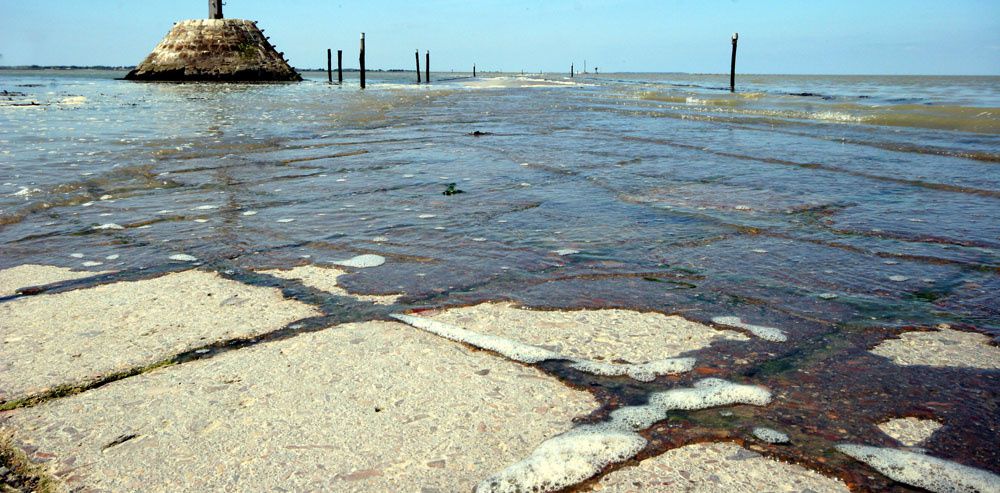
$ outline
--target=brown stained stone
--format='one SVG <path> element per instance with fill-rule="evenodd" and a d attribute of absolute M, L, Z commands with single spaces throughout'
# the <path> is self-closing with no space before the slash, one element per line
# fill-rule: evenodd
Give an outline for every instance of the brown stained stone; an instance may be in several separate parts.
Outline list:
<path fill-rule="evenodd" d="M 301 81 L 301 77 L 274 48 L 253 21 L 238 19 L 199 19 L 178 22 L 147 58 L 134 70 L 127 75 L 125 79 L 140 81 L 215 81 L 222 82 Z"/>
<path fill-rule="evenodd" d="M 81 385 L 111 374 L 156 363 L 179 353 L 228 339 L 250 337 L 279 329 L 296 320 L 321 315 L 314 308 L 294 300 L 285 300 L 279 289 L 254 287 L 221 278 L 218 274 L 192 270 L 134 282 L 122 282 L 60 293 L 21 298 L 0 304 L 0 403 L 48 391 L 57 386 Z"/>
<path fill-rule="evenodd" d="M 481 479 L 527 455 L 542 441 L 572 427 L 572 418 L 590 413 L 598 404 L 589 393 L 572 389 L 536 369 L 472 350 L 400 324 L 385 321 L 344 325 L 237 350 L 132 377 L 81 394 L 7 413 L 0 426 L 15 433 L 15 443 L 39 460 L 44 455 L 46 468 L 63 472 L 70 489 L 120 491 L 275 491 L 329 490 L 334 491 L 470 491 Z M 544 415 L 533 412 L 539 406 L 549 409 Z"/>

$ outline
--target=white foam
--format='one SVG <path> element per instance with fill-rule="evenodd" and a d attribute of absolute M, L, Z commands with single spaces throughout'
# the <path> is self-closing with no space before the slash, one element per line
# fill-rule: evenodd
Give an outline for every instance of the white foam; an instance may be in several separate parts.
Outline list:
<path fill-rule="evenodd" d="M 646 446 L 646 440 L 637 433 L 666 418 L 668 412 L 677 409 L 698 409 L 738 403 L 764 405 L 770 402 L 770 392 L 760 387 L 736 384 L 718 379 L 706 379 L 696 383 L 693 388 L 682 388 L 653 394 L 648 405 L 623 407 L 612 412 L 610 421 L 594 425 L 581 426 L 543 442 L 529 457 L 482 481 L 476 488 L 476 492 L 536 492 L 560 490 L 579 483 L 593 476 L 609 465 L 631 459 Z"/>
<path fill-rule="evenodd" d="M 192 262 L 199 260 L 195 257 L 190 255 L 184 254 L 177 254 L 169 256 L 169 260 Z"/>
<path fill-rule="evenodd" d="M 752 430 L 754 436 L 760 440 L 772 444 L 781 444 L 790 442 L 787 434 L 770 428 L 762 427 L 757 427 Z"/>
<path fill-rule="evenodd" d="M 102 225 L 95 226 L 91 229 L 96 230 L 121 230 L 125 229 L 123 226 L 113 223 L 102 224 Z"/>
<path fill-rule="evenodd" d="M 740 328 L 748 331 L 762 339 L 774 342 L 783 342 L 787 341 L 787 337 L 783 331 L 774 327 L 762 326 L 744 323 L 739 317 L 731 316 L 721 316 L 712 318 L 712 322 L 717 324 Z"/>
<path fill-rule="evenodd" d="M 94 267 L 98 266 L 103 265 L 103 262 L 95 261 L 87 261 L 82 263 L 83 266 L 88 267 Z"/>
<path fill-rule="evenodd" d="M 561 249 L 551 252 L 554 253 L 560 256 L 565 256 L 572 255 L 580 253 L 578 250 L 570 249 Z"/>
<path fill-rule="evenodd" d="M 525 363 L 535 363 L 546 360 L 557 359 L 562 359 L 560 355 L 552 351 L 500 337 L 480 334 L 463 328 L 429 319 L 402 314 L 393 314 L 392 317 L 414 327 L 454 341 L 469 344 L 482 349 L 493 351 L 513 360 Z"/>
<path fill-rule="evenodd" d="M 867 464 L 893 480 L 932 491 L 936 493 L 1000 492 L 1000 476 L 984 470 L 963 465 L 942 459 L 922 454 L 894 449 L 851 444 L 842 444 L 835 447 L 841 452 Z"/>
<path fill-rule="evenodd" d="M 257 211 L 249 210 L 251 211 L 246 211 L 241 214 L 244 216 L 253 216 L 259 213 Z"/>
<path fill-rule="evenodd" d="M 543 442 L 529 457 L 482 481 L 476 488 L 475 492 L 493 492 L 497 493 L 535 491 L 555 491 L 577 484 L 591 477 L 608 465 L 626 460 L 634 456 L 646 446 L 646 440 L 634 432 L 616 430 L 602 425 L 582 426 Z"/>
<path fill-rule="evenodd" d="M 571 367 L 591 374 L 605 376 L 619 376 L 626 375 L 638 381 L 649 382 L 661 375 L 684 373 L 692 370 L 696 362 L 695 358 L 671 358 L 639 364 L 618 364 L 571 358 Z"/>
<path fill-rule="evenodd" d="M 621 376 L 626 375 L 638 381 L 651 381 L 661 375 L 682 373 L 692 370 L 696 362 L 695 358 L 672 358 L 637 364 L 616 364 L 564 356 L 556 352 L 502 337 L 483 334 L 434 320 L 408 315 L 396 314 L 391 316 L 418 329 L 427 331 L 445 338 L 495 352 L 513 360 L 529 364 L 547 360 L 568 360 L 572 368 L 595 375 L 606 376 Z"/>
<path fill-rule="evenodd" d="M 771 400 L 771 394 L 766 388 L 755 386 L 734 384 L 721 379 L 709 378 L 697 382 L 692 389 L 677 389 L 652 394 L 649 401 L 650 405 L 669 410 L 695 410 L 734 404 L 748 404 L 760 406 L 767 405 Z"/>
<path fill-rule="evenodd" d="M 220 206 L 214 205 L 201 205 L 203 206 L 199 206 L 192 209 L 190 210 L 210 210 L 218 208 Z"/>
<path fill-rule="evenodd" d="M 349 267 L 362 268 L 366 268 L 375 267 L 383 265 L 386 261 L 386 260 L 383 256 L 369 254 L 365 255 L 356 256 L 350 259 L 332 262 L 331 264 Z"/>

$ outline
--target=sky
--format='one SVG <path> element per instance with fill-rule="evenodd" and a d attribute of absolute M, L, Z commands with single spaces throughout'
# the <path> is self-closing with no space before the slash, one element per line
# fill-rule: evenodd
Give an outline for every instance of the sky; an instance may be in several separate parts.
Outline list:
<path fill-rule="evenodd" d="M 732 33 L 739 31 L 739 73 L 836 74 L 1000 75 L 1000 0 L 370 0 L 226 0 L 225 17 L 254 19 L 295 67 L 324 68 L 327 48 L 344 50 L 345 67 L 356 67 L 359 32 L 366 32 L 368 68 L 412 68 L 415 49 L 432 51 L 432 69 L 468 71 L 475 62 L 480 70 L 568 72 L 570 64 L 600 67 L 601 72 L 665 72 L 728 73 Z M 137 65 L 169 30 L 175 20 L 207 17 L 207 0 L 0 0 L 0 65 Z"/>

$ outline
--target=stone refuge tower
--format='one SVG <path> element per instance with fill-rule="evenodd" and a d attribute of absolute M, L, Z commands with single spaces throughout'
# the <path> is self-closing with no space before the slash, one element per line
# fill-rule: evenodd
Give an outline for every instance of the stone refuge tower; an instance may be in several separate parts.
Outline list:
<path fill-rule="evenodd" d="M 173 28 L 144 61 L 126 76 L 127 80 L 152 81 L 268 82 L 301 81 L 301 77 L 269 42 L 254 21 L 238 19 L 222 19 L 222 0 L 209 0 L 210 19 L 187 20 L 176 23 Z"/>

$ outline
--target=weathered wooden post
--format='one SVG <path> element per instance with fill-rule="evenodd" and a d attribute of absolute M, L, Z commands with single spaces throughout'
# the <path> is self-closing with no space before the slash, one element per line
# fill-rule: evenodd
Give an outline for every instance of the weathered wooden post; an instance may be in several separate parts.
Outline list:
<path fill-rule="evenodd" d="M 571 64 L 570 77 L 573 78 L 574 76 L 574 64 Z"/>
<path fill-rule="evenodd" d="M 366 86 L 365 73 L 365 33 L 362 32 L 360 36 L 360 53 L 359 57 L 360 73 L 360 86 L 363 90 Z"/>
<path fill-rule="evenodd" d="M 416 50 L 415 55 L 416 65 L 416 69 L 417 83 L 420 84 L 421 82 L 421 72 L 420 63 L 419 50 Z"/>
<path fill-rule="evenodd" d="M 332 84 L 333 80 L 332 71 L 332 49 L 328 48 L 327 53 L 327 57 L 328 79 L 328 83 Z"/>
<path fill-rule="evenodd" d="M 342 56 L 343 54 L 342 50 L 338 50 L 337 54 L 338 68 L 338 81 L 341 85 L 343 82 Z"/>
<path fill-rule="evenodd" d="M 473 77 L 476 77 L 476 66 L 474 63 L 473 68 Z"/>
<path fill-rule="evenodd" d="M 738 33 L 734 33 L 732 37 L 732 52 L 731 63 L 730 86 L 730 91 L 735 93 L 735 77 L 736 59 L 738 39 Z"/>
<path fill-rule="evenodd" d="M 209 19 L 223 19 L 223 0 L 209 0 Z"/>
<path fill-rule="evenodd" d="M 430 72 L 430 54 L 429 49 L 426 53 L 425 70 L 425 80 L 428 85 L 431 81 Z"/>

